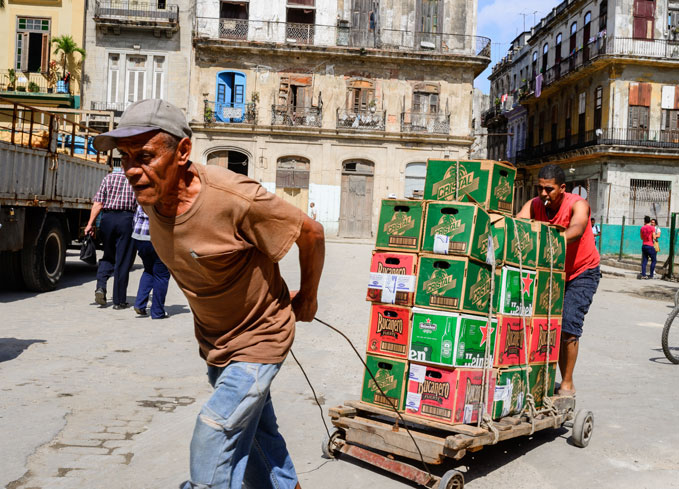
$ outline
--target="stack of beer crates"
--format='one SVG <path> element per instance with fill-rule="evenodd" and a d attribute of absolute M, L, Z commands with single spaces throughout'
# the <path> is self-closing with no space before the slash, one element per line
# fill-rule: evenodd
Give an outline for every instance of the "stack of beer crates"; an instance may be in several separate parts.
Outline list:
<path fill-rule="evenodd" d="M 361 400 L 384 407 L 394 407 L 413 416 L 450 424 L 478 422 L 484 397 L 487 412 L 496 418 L 520 412 L 528 391 L 541 401 L 544 391 L 544 375 L 549 374 L 548 390 L 553 391 L 555 366 L 558 341 L 563 292 L 563 260 L 566 248 L 562 233 L 549 225 L 511 218 L 516 169 L 504 162 L 428 160 L 423 201 L 386 199 L 382 203 L 375 250 L 372 257 L 367 299 L 372 301 L 366 363 L 372 375 L 365 373 Z M 539 250 L 541 240 L 549 240 L 552 251 L 546 258 Z M 552 301 L 542 296 L 552 290 Z M 548 340 L 541 332 L 550 332 Z M 549 262 L 562 255 L 561 261 Z"/>

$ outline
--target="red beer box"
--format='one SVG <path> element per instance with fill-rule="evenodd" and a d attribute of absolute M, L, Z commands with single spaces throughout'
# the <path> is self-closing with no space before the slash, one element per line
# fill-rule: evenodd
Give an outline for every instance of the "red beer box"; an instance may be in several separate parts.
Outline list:
<path fill-rule="evenodd" d="M 550 363 L 558 361 L 561 332 L 562 322 L 561 317 L 551 318 L 551 324 L 549 330 L 549 340 L 548 337 L 548 318 L 532 318 L 530 327 L 531 333 L 530 338 L 529 361 L 532 364 L 537 363 L 544 364 L 548 354 Z"/>
<path fill-rule="evenodd" d="M 483 391 L 483 375 L 484 371 L 480 369 L 456 369 L 458 375 L 455 396 L 455 412 L 453 420 L 455 424 L 463 423 L 468 424 L 477 422 L 479 418 L 479 412 L 482 405 Z M 486 372 L 486 383 L 488 390 L 488 395 L 486 409 L 487 414 L 492 414 L 494 398 L 494 393 L 497 374 L 497 369 L 488 369 Z"/>
<path fill-rule="evenodd" d="M 374 304 L 371 309 L 370 325 L 367 346 L 367 353 L 406 359 L 408 358 L 408 345 L 411 327 L 412 317 L 410 308 L 386 305 Z"/>
<path fill-rule="evenodd" d="M 416 254 L 406 253 L 373 251 L 368 289 L 366 300 L 370 301 L 407 306 L 413 306 L 418 257 Z"/>
<path fill-rule="evenodd" d="M 525 337 L 526 332 L 530 327 L 530 318 L 523 318 L 515 316 L 506 316 L 498 315 L 498 332 L 496 336 L 496 343 L 494 367 L 507 367 L 526 364 L 526 349 L 530 341 L 528 337 Z"/>
<path fill-rule="evenodd" d="M 455 392 L 459 369 L 452 370 L 425 365 L 410 362 L 408 389 L 406 397 L 406 413 L 416 416 L 445 423 L 452 423 L 455 411 Z"/>

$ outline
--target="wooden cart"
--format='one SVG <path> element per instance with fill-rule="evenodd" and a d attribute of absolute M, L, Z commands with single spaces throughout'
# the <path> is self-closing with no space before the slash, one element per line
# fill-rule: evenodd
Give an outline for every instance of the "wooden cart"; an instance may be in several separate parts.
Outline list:
<path fill-rule="evenodd" d="M 349 401 L 342 405 L 328 410 L 335 429 L 322 441 L 323 454 L 332 459 L 342 453 L 398 475 L 425 487 L 443 489 L 461 489 L 465 486 L 463 474 L 456 470 L 449 470 L 440 478 L 423 469 L 395 459 L 395 456 L 411 459 L 419 466 L 421 458 L 413 442 L 396 414 L 391 410 L 358 401 Z M 537 414 L 532 421 L 525 415 L 505 417 L 493 423 L 496 432 L 470 425 L 451 425 L 421 419 L 402 413 L 427 465 L 440 465 L 447 459 L 460 460 L 466 453 L 480 450 L 485 446 L 509 439 L 530 434 L 544 429 L 557 428 L 572 422 L 573 443 L 581 448 L 587 446 L 591 437 L 593 426 L 593 416 L 590 411 L 580 410 L 575 412 L 575 397 L 556 396 L 551 398 L 557 412 Z"/>

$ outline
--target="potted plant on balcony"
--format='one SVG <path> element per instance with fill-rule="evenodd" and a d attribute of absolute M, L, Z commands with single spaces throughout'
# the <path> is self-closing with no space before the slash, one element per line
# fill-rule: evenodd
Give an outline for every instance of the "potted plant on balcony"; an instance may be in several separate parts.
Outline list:
<path fill-rule="evenodd" d="M 213 110 L 209 105 L 209 104 L 208 100 L 204 100 L 204 122 L 205 124 L 209 124 L 213 122 L 214 115 L 214 111 Z"/>
<path fill-rule="evenodd" d="M 36 93 L 40 92 L 40 88 L 38 84 L 36 82 L 32 81 L 28 82 L 27 91 L 32 93 Z"/>
<path fill-rule="evenodd" d="M 64 75 L 62 78 L 63 83 L 60 87 L 59 81 L 57 84 L 57 93 L 70 93 L 70 73 L 67 68 L 73 69 L 77 76 L 79 74 L 79 70 L 86 53 L 84 49 L 78 46 L 74 39 L 69 35 L 62 35 L 52 39 L 51 44 L 55 46 L 54 52 L 55 56 L 61 53 L 62 71 Z M 75 57 L 76 52 L 80 55 L 81 59 L 79 62 L 76 62 Z"/>
<path fill-rule="evenodd" d="M 9 81 L 7 87 L 7 91 L 14 91 L 16 87 L 16 74 L 15 70 L 10 68 L 8 71 L 8 77 Z"/>

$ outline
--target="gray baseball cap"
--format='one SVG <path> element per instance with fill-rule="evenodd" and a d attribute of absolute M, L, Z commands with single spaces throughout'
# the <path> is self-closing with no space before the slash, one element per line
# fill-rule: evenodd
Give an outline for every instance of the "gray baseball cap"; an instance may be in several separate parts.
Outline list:
<path fill-rule="evenodd" d="M 171 103 L 161 99 L 144 99 L 136 102 L 127 107 L 122 115 L 117 128 L 113 130 L 96 136 L 93 141 L 94 148 L 101 152 L 113 149 L 117 146 L 116 139 L 130 137 L 152 131 L 161 130 L 181 139 L 192 136 L 192 132 L 182 111 Z"/>

